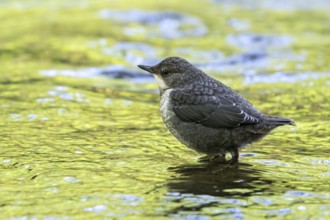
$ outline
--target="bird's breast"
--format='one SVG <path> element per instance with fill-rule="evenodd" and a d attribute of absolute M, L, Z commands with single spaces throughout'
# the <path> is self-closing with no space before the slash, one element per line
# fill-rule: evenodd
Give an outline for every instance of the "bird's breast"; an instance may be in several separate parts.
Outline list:
<path fill-rule="evenodd" d="M 164 122 L 165 122 L 165 124 L 169 123 L 173 118 L 174 116 L 175 118 L 175 114 L 173 111 L 173 106 L 172 101 L 170 97 L 170 93 L 172 92 L 172 89 L 168 89 L 162 94 L 160 102 L 160 112 Z"/>

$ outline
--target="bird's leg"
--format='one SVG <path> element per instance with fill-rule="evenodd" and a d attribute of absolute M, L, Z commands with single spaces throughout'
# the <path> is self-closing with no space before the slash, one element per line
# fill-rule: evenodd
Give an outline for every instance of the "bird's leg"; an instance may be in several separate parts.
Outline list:
<path fill-rule="evenodd" d="M 225 164 L 226 162 L 226 160 L 225 155 L 213 155 L 210 159 L 210 160 L 212 163 Z"/>
<path fill-rule="evenodd" d="M 204 156 L 198 159 L 199 162 L 210 162 L 211 160 L 211 156 L 207 155 L 208 156 Z"/>
<path fill-rule="evenodd" d="M 229 151 L 232 157 L 230 161 L 230 165 L 236 165 L 238 164 L 239 156 L 239 152 L 238 148 L 234 147 L 232 149 L 231 147 Z"/>
<path fill-rule="evenodd" d="M 202 157 L 197 160 L 200 162 L 204 162 L 219 163 L 225 164 L 226 162 L 226 160 L 225 155 L 209 155 Z"/>

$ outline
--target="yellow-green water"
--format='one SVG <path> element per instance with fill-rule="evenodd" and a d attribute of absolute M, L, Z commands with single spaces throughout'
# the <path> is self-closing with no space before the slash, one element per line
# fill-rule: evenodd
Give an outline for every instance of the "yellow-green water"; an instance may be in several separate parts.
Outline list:
<path fill-rule="evenodd" d="M 0 4 L 0 64 L 0 219 L 223 219 L 260 219 L 264 218 L 287 219 L 330 219 L 330 162 L 329 155 L 330 129 L 330 76 L 324 73 L 330 73 L 330 16 L 327 11 L 319 10 L 276 11 L 268 9 L 252 10 L 239 5 L 231 5 L 206 1 L 99 1 L 5 1 Z M 298 123 L 296 127 L 281 127 L 262 140 L 243 150 L 239 168 L 224 168 L 219 165 L 198 163 L 200 155 L 186 148 L 171 136 L 161 121 L 158 108 L 157 84 L 153 82 L 138 83 L 99 76 L 90 78 L 81 78 L 57 75 L 53 77 L 44 76 L 40 71 L 54 69 L 77 69 L 89 67 L 102 67 L 112 64 L 119 64 L 136 69 L 122 54 L 103 54 L 101 46 L 91 47 L 90 43 L 105 39 L 108 47 L 119 42 L 144 42 L 161 49 L 157 54 L 161 57 L 175 55 L 175 49 L 180 47 L 191 48 L 186 58 L 194 59 L 193 51 L 218 50 L 226 56 L 240 53 L 241 48 L 228 44 L 227 35 L 241 32 L 290 36 L 295 40 L 267 65 L 260 67 L 244 67 L 261 73 L 288 72 L 296 74 L 310 73 L 309 78 L 293 82 L 255 83 L 245 83 L 240 67 L 225 71 L 207 70 L 215 77 L 237 90 L 263 112 L 292 118 Z M 98 11 L 109 8 L 120 9 L 172 10 L 200 17 L 208 29 L 207 35 L 166 39 L 159 37 L 127 36 L 121 31 L 124 26 L 113 21 L 99 18 Z M 231 18 L 249 22 L 249 30 L 238 30 L 227 24 Z M 296 53 L 304 58 L 287 59 L 286 54 Z M 139 24 L 129 24 L 133 27 Z"/>

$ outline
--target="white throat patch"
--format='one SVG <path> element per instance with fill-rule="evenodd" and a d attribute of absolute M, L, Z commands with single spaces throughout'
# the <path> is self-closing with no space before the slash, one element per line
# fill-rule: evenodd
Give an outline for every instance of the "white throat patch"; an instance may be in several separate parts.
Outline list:
<path fill-rule="evenodd" d="M 154 74 L 154 76 L 158 83 L 160 88 L 164 90 L 169 88 L 168 85 L 166 85 L 165 81 L 160 77 L 158 75 Z"/>

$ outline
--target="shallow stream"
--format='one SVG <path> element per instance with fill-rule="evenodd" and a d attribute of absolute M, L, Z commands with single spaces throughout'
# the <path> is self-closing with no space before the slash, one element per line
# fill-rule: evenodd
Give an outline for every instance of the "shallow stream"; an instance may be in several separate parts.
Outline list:
<path fill-rule="evenodd" d="M 330 129 L 330 28 L 329 1 L 317 0 L 311 8 L 299 1 L 255 1 L 244 4 L 240 1 L 145 1 L 63 1 L 1 1 L 0 6 L 1 31 L 0 42 L 0 219 L 179 219 L 191 220 L 218 219 L 330 219 Z M 262 140 L 243 150 L 239 168 L 225 168 L 220 165 L 197 162 L 202 156 L 184 147 L 167 131 L 159 115 L 159 97 L 156 82 L 137 68 L 135 64 L 154 64 L 166 56 L 183 56 L 205 71 L 238 91 L 264 113 L 292 118 L 298 125 L 281 127 Z"/>

